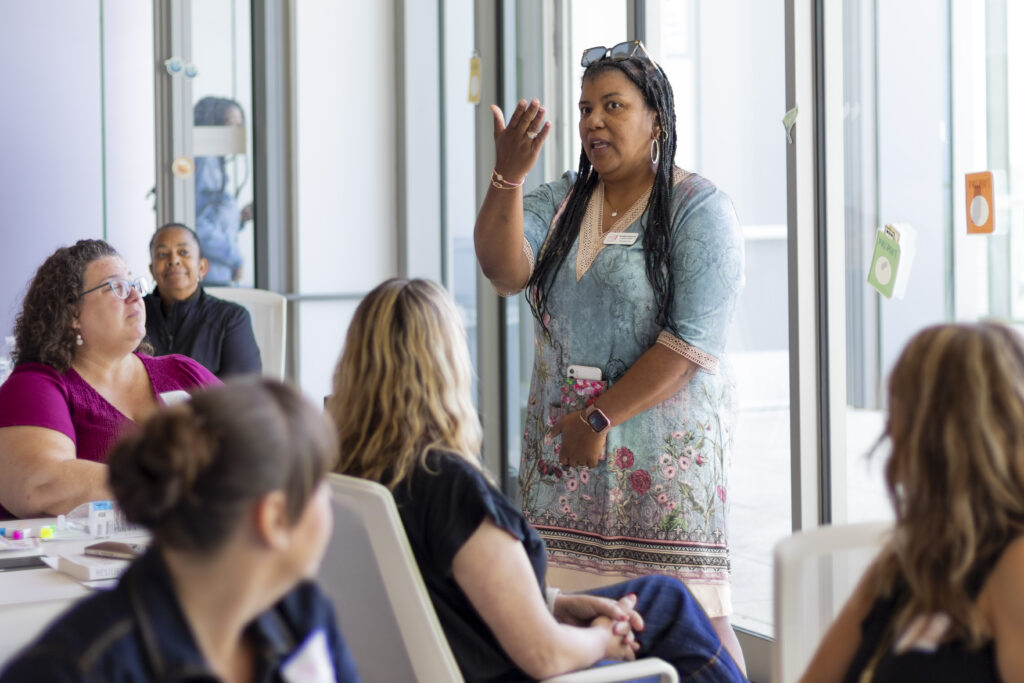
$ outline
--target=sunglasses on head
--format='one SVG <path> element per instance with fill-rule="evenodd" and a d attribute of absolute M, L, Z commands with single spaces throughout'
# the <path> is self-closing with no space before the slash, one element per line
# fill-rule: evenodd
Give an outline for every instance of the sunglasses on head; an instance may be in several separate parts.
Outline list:
<path fill-rule="evenodd" d="M 617 61 L 628 59 L 640 52 L 642 57 L 653 64 L 656 62 L 648 54 L 641 40 L 633 40 L 620 43 L 610 48 L 603 46 L 592 47 L 584 50 L 580 65 L 585 68 L 599 61 L 606 59 Z"/>

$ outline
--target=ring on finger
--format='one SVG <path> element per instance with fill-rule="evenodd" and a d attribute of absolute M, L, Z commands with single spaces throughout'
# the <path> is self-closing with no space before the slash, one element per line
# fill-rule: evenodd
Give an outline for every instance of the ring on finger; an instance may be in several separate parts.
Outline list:
<path fill-rule="evenodd" d="M 538 136 L 539 132 L 533 131 L 527 131 L 526 134 L 527 137 L 532 140 L 536 138 Z"/>

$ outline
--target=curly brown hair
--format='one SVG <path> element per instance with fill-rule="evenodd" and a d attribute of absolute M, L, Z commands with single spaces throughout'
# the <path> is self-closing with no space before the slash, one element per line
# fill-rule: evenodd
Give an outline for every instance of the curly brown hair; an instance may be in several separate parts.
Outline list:
<path fill-rule="evenodd" d="M 119 255 L 117 251 L 105 241 L 89 239 L 79 241 L 72 246 L 59 248 L 41 264 L 30 284 L 14 326 L 15 349 L 12 355 L 15 365 L 30 362 L 44 363 L 62 374 L 70 367 L 74 356 L 76 334 L 73 324 L 80 312 L 80 294 L 84 286 L 85 271 L 92 262 L 102 258 Z M 151 348 L 143 342 L 139 350 Z"/>

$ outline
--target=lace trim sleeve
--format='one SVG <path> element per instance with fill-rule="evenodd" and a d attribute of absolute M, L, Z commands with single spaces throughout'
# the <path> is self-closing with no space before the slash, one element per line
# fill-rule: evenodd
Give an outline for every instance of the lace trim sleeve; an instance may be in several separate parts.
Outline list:
<path fill-rule="evenodd" d="M 657 338 L 656 342 L 665 346 L 671 350 L 694 363 L 702 369 L 712 374 L 717 373 L 719 365 L 719 360 L 715 357 L 691 345 L 666 331 L 662 331 Z"/>
<path fill-rule="evenodd" d="M 524 235 L 523 241 L 522 252 L 526 256 L 529 266 L 529 274 L 526 281 L 528 281 L 535 267 L 535 257 L 531 245 Z M 496 293 L 500 296 L 505 298 L 517 295 L 526 287 L 524 282 L 524 286 L 514 291 L 506 291 L 495 288 Z"/>

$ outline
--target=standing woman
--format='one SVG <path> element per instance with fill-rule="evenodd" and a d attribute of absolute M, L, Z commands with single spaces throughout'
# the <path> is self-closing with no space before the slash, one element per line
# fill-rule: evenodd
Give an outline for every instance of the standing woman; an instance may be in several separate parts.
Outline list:
<path fill-rule="evenodd" d="M 329 491 L 322 479 L 337 458 L 336 443 L 326 420 L 296 389 L 276 382 L 252 378 L 199 394 L 152 417 L 141 431 L 119 442 L 111 453 L 111 487 L 128 520 L 145 526 L 152 534 L 153 546 L 127 570 L 114 590 L 97 593 L 61 617 L 0 676 L 4 683 L 20 681 L 358 681 L 355 664 L 335 624 L 331 603 L 312 582 L 333 528 Z"/>
<path fill-rule="evenodd" d="M 552 573 L 562 585 L 587 586 L 656 572 L 683 580 L 702 604 L 734 658 L 742 662 L 739 645 L 728 623 L 731 606 L 726 526 L 727 470 L 732 441 L 733 381 L 722 359 L 728 327 L 744 280 L 742 235 L 731 201 L 708 180 L 675 167 L 676 132 L 672 89 L 662 69 L 651 60 L 639 40 L 584 51 L 579 131 L 583 149 L 577 170 L 522 197 L 521 187 L 550 130 L 539 101 L 520 101 L 506 128 L 501 110 L 493 106 L 497 163 L 475 227 L 476 252 L 484 273 L 501 294 L 524 290 L 535 317 L 537 349 L 526 422 L 520 480 L 524 512 L 547 542 Z"/>

